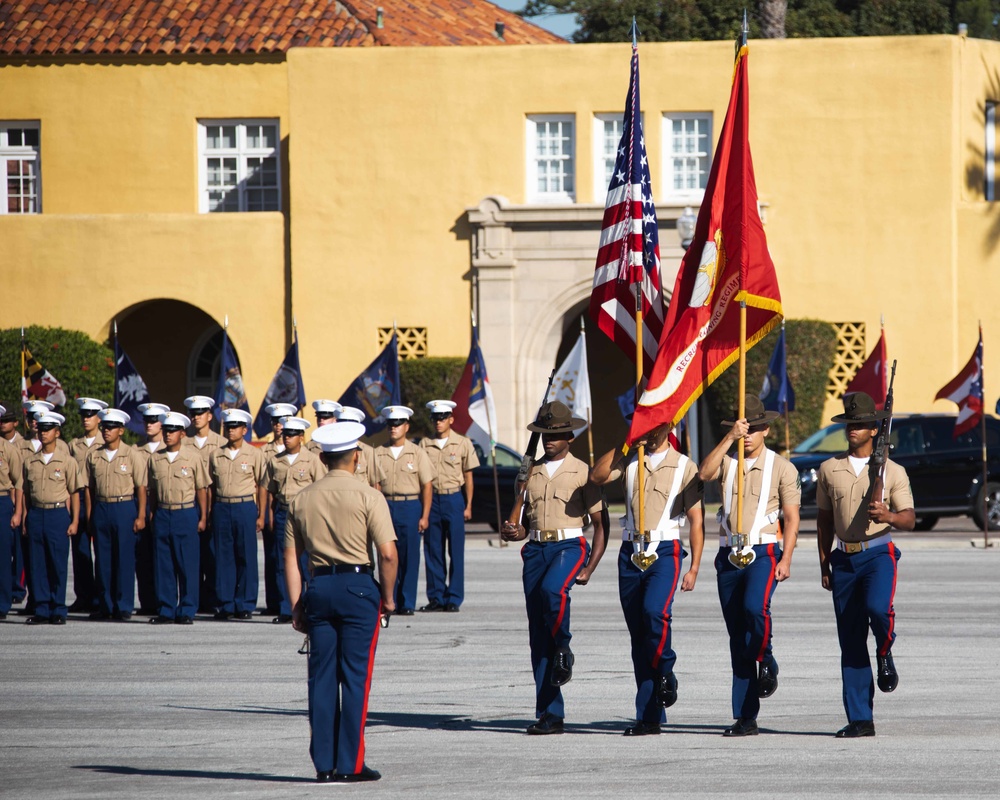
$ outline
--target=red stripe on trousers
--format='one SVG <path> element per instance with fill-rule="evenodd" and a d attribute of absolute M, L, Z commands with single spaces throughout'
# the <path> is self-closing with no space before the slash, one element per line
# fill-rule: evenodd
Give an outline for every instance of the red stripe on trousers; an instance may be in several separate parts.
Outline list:
<path fill-rule="evenodd" d="M 894 630 L 894 596 L 896 587 L 897 575 L 897 561 L 895 555 L 895 548 L 894 544 L 891 540 L 888 544 L 888 552 L 892 562 L 893 570 L 893 582 L 888 611 L 889 625 L 886 639 L 878 649 L 878 655 L 884 656 L 889 652 L 893 640 L 892 638 Z"/>
<path fill-rule="evenodd" d="M 364 733 L 365 729 L 370 689 L 374 663 L 374 658 L 381 625 L 382 605 L 380 601 L 378 615 L 376 619 L 374 631 L 369 650 L 369 659 L 364 698 L 364 705 L 361 718 L 358 754 L 355 767 L 355 773 L 360 773 L 364 767 L 365 747 Z"/>
<path fill-rule="evenodd" d="M 679 539 L 674 541 L 674 549 L 673 556 L 675 577 L 670 591 L 667 597 L 663 608 L 660 615 L 664 617 L 664 624 L 661 638 L 652 662 L 653 668 L 657 667 L 663 652 L 670 625 L 670 620 L 666 618 L 666 613 L 671 603 L 676 590 L 681 565 L 680 556 L 681 543 Z"/>
<path fill-rule="evenodd" d="M 583 536 L 579 538 L 581 552 L 580 557 L 574 568 L 568 576 L 566 581 L 560 589 L 561 600 L 560 609 L 556 620 L 551 632 L 554 637 L 560 627 L 565 614 L 565 610 L 568 599 L 568 588 L 583 565 L 586 558 L 586 540 Z"/>
<path fill-rule="evenodd" d="M 769 600 L 775 579 L 776 562 L 775 553 L 775 544 L 768 544 L 767 554 L 771 561 L 770 577 L 765 588 L 762 610 L 765 622 L 764 629 L 764 633 L 761 645 L 761 649 L 756 660 L 761 663 L 765 654 L 771 631 L 771 619 L 769 611 Z"/>

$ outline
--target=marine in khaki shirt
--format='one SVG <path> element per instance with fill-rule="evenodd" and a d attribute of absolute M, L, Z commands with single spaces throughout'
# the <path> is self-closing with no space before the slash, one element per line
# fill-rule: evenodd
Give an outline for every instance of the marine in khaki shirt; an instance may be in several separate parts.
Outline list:
<path fill-rule="evenodd" d="M 388 497 L 420 499 L 425 485 L 428 493 L 435 476 L 432 464 L 425 451 L 411 441 L 405 439 L 397 454 L 392 446 L 387 445 L 376 448 L 374 453 L 379 472 L 383 475 L 381 482 L 382 493 Z M 428 496 L 426 505 L 429 506 L 430 498 Z"/>
<path fill-rule="evenodd" d="M 166 449 L 158 451 L 150 456 L 147 464 L 149 485 L 150 504 L 154 507 L 158 506 L 173 509 L 182 506 L 202 505 L 200 493 L 208 488 L 210 484 L 208 473 L 200 456 L 191 448 L 181 446 L 172 462 Z M 202 507 L 199 531 L 204 530 L 205 515 Z"/>
<path fill-rule="evenodd" d="M 77 493 L 84 485 L 76 462 L 69 453 L 68 449 L 57 448 L 53 431 L 42 431 L 42 448 L 25 459 L 23 468 L 24 478 L 24 490 L 30 505 L 38 507 L 50 507 L 54 504 L 64 504 L 70 502 L 69 508 L 72 519 L 70 534 L 75 534 L 79 508 L 79 498 Z M 44 456 L 51 455 L 51 459 L 46 464 Z M 51 445 L 46 441 L 51 436 Z"/>
<path fill-rule="evenodd" d="M 114 501 L 126 497 L 136 497 L 140 518 L 144 518 L 146 503 L 146 489 L 148 481 L 148 462 L 135 447 L 129 445 L 119 438 L 116 442 L 113 449 L 105 444 L 89 452 L 85 461 L 84 474 L 87 490 L 86 500 L 88 511 L 98 502 Z"/>
<path fill-rule="evenodd" d="M 244 441 L 239 448 L 225 447 L 216 450 L 209 456 L 209 474 L 215 498 L 238 498 L 255 499 L 260 517 L 258 531 L 262 526 L 264 509 L 266 500 L 265 489 L 261 484 L 265 475 L 265 460 L 260 450 Z"/>
<path fill-rule="evenodd" d="M 449 429 L 444 437 L 440 438 L 425 437 L 420 441 L 420 445 L 428 456 L 435 473 L 433 488 L 434 494 L 451 494 L 465 488 L 467 492 L 466 504 L 471 509 L 472 481 L 471 471 L 480 464 L 471 440 Z"/>
<path fill-rule="evenodd" d="M 294 456 L 285 451 L 268 461 L 265 469 L 264 482 L 267 491 L 276 503 L 287 506 L 300 491 L 326 475 L 326 469 L 323 465 L 319 456 L 305 448 L 301 448 Z"/>
<path fill-rule="evenodd" d="M 11 527 L 16 528 L 20 526 L 23 512 L 23 466 L 22 455 L 18 447 L 9 443 L 6 439 L 0 438 L 0 493 L 9 495 L 13 505 L 13 515 L 11 519 Z M 0 559 L 1 565 L 4 559 Z"/>
<path fill-rule="evenodd" d="M 820 511 L 829 512 L 832 516 L 833 531 L 841 541 L 854 543 L 877 537 L 889 532 L 892 527 L 888 521 L 878 521 L 872 518 L 865 503 L 870 487 L 869 469 L 866 464 L 856 475 L 848 454 L 844 453 L 827 460 L 820 467 L 817 478 L 817 506 Z M 884 504 L 892 511 L 901 511 L 915 507 L 907 474 L 903 468 L 891 460 L 887 460 L 884 481 Z"/>

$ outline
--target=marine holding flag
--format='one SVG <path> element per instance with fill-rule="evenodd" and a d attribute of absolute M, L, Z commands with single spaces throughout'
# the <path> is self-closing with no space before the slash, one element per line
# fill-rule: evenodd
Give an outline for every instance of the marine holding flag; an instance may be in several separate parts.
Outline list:
<path fill-rule="evenodd" d="M 631 443 L 662 423 L 677 423 L 709 384 L 738 358 L 740 345 L 740 302 L 747 305 L 746 348 L 752 347 L 776 325 L 783 314 L 774 266 L 767 249 L 764 231 L 757 209 L 757 196 L 748 136 L 749 120 L 748 56 L 745 44 L 737 57 L 729 106 L 700 211 L 692 244 L 685 255 L 676 280 L 652 372 L 633 417 L 629 439 Z"/>

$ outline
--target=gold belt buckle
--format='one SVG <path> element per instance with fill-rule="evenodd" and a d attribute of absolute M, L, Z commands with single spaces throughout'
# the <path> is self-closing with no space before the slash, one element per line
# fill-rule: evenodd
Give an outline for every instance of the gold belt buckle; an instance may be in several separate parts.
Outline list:
<path fill-rule="evenodd" d="M 650 531 L 635 531 L 633 534 L 633 542 L 649 545 L 650 541 Z"/>
<path fill-rule="evenodd" d="M 546 542 L 553 542 L 558 541 L 558 531 L 554 530 L 544 530 L 540 531 L 541 537 L 541 541 Z"/>
<path fill-rule="evenodd" d="M 845 542 L 845 551 L 849 554 L 855 554 L 861 552 L 864 548 L 864 544 L 861 542 L 853 543 L 855 542 Z"/>

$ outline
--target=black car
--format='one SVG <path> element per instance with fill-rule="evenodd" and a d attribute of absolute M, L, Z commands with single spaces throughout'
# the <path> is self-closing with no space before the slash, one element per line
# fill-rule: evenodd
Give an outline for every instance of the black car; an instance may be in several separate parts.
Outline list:
<path fill-rule="evenodd" d="M 484 454 L 479 444 L 474 442 L 474 447 L 481 465 L 473 470 L 473 489 L 472 522 L 488 523 L 494 531 L 498 530 L 496 496 L 492 463 L 488 454 Z M 500 517 L 506 518 L 514 503 L 515 484 L 522 458 L 522 454 L 505 445 L 497 443 L 495 448 L 497 468 L 497 484 L 499 488 L 500 506 Z"/>
<path fill-rule="evenodd" d="M 918 530 L 930 530 L 941 516 L 971 515 L 980 528 L 983 524 L 983 471 L 982 430 L 980 425 L 957 437 L 953 437 L 956 416 L 952 414 L 901 414 L 893 416 L 890 440 L 890 458 L 905 469 L 909 478 L 914 499 Z M 816 517 L 816 478 L 820 464 L 832 456 L 848 450 L 844 423 L 835 423 L 816 432 L 792 451 L 790 460 L 799 472 L 802 490 L 802 517 Z M 1000 481 L 1000 455 L 1000 420 L 987 415 L 986 426 L 988 459 L 986 492 L 990 530 L 1000 530 Z"/>

